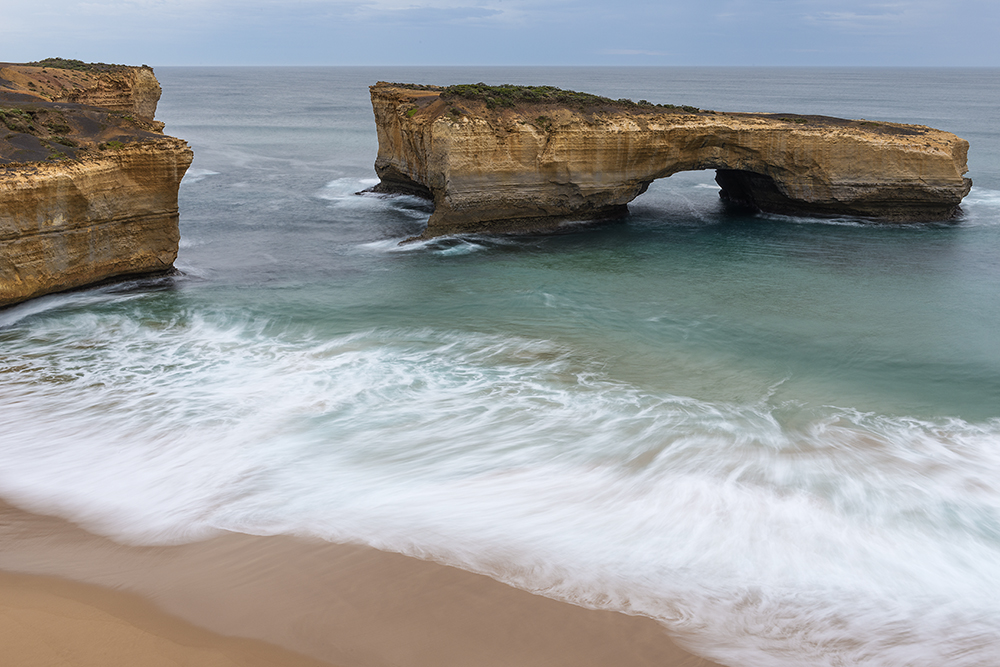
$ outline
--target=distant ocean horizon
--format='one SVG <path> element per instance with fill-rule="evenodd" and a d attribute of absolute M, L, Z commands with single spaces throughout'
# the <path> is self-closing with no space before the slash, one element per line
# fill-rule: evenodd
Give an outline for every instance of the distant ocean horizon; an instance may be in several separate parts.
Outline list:
<path fill-rule="evenodd" d="M 30 510 L 63 516 L 98 534 L 132 544 L 175 544 L 230 530 L 260 535 L 292 534 L 370 546 L 454 565 L 560 601 L 654 618 L 694 652 L 731 666 L 886 665 L 969 667 L 995 665 L 1000 647 L 1000 181 L 1000 68 L 634 67 L 371 67 L 156 67 L 164 91 L 156 117 L 195 149 L 195 160 L 181 186 L 180 275 L 44 297 L 0 312 L 0 498 Z M 968 139 L 971 190 L 956 220 L 906 225 L 735 212 L 721 205 L 712 172 L 686 172 L 655 182 L 620 222 L 566 226 L 555 234 L 450 237 L 400 246 L 425 226 L 431 207 L 420 199 L 355 194 L 373 184 L 377 141 L 367 87 L 380 80 L 446 85 L 471 82 L 535 84 L 714 110 L 812 114 L 929 125 Z"/>

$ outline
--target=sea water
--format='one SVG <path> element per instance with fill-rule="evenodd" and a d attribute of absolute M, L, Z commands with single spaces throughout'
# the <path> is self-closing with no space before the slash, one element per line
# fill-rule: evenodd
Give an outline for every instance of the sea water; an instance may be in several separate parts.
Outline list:
<path fill-rule="evenodd" d="M 157 68 L 165 92 L 157 115 L 197 153 L 180 189 L 182 274 L 45 297 L 0 312 L 0 497 L 33 510 L 64 516 L 99 534 L 134 544 L 179 544 L 223 531 L 308 535 L 435 559 L 568 602 L 653 617 L 695 651 L 733 665 L 997 665 L 1000 647 L 1000 70 L 988 69 L 380 68 Z M 816 114 L 927 124 L 969 139 L 972 188 L 956 221 L 901 226 L 734 212 L 721 206 L 711 172 L 682 173 L 653 184 L 622 222 L 566 227 L 558 234 L 456 237 L 399 246 L 423 228 L 431 209 L 420 199 L 355 194 L 376 182 L 372 166 L 378 145 L 366 86 L 381 80 L 444 84 L 479 81 L 548 84 L 600 94 L 721 110 Z"/>

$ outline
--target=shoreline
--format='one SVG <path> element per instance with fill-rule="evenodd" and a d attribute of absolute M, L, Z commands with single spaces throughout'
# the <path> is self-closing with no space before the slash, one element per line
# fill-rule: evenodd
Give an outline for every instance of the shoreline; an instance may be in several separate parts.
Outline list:
<path fill-rule="evenodd" d="M 608 611 L 595 611 L 521 591 L 481 575 L 364 546 L 336 544 L 284 536 L 264 537 L 227 533 L 198 542 L 171 546 L 128 546 L 97 536 L 61 519 L 32 513 L 0 503 L 0 572 L 4 603 L 0 603 L 0 650 L 11 639 L 41 641 L 41 632 L 70 606 L 79 614 L 101 618 L 105 628 L 136 629 L 135 646 L 167 646 L 179 643 L 198 649 L 182 661 L 162 664 L 247 665 L 268 664 L 351 667 L 395 665 L 411 667 L 518 666 L 712 667 L 716 664 L 681 649 L 655 620 Z M 47 621 L 40 621 L 35 639 L 12 631 L 7 590 L 18 590 Z M 265 655 L 269 651 L 289 657 L 262 662 L 240 661 L 242 655 Z M 24 659 L 19 664 L 53 664 Z"/>

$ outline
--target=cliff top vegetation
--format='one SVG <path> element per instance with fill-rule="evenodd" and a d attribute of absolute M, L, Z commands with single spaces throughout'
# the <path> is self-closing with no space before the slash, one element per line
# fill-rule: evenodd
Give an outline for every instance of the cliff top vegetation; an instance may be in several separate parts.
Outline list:
<path fill-rule="evenodd" d="M 30 62 L 25 64 L 29 66 L 45 67 L 86 72 L 114 72 L 129 69 L 129 67 L 125 65 L 102 63 L 86 63 L 82 61 L 74 59 L 66 59 L 56 57 Z"/>
<path fill-rule="evenodd" d="M 585 108 L 599 106 L 606 107 L 662 109 L 676 109 L 691 113 L 700 111 L 697 107 L 668 104 L 654 104 L 644 100 L 636 102 L 628 98 L 614 99 L 588 93 L 566 90 L 552 86 L 535 86 L 508 84 L 492 85 L 480 82 L 469 84 L 460 84 L 443 87 L 415 84 L 392 83 L 387 85 L 419 90 L 439 90 L 441 98 L 447 100 L 465 99 L 484 102 L 488 108 L 506 107 L 512 108 L 522 104 L 557 104 Z"/>
<path fill-rule="evenodd" d="M 610 108 L 625 109 L 643 112 L 669 111 L 674 113 L 724 115 L 731 114 L 702 109 L 690 105 L 654 104 L 644 100 L 635 101 L 626 98 L 614 99 L 593 94 L 562 89 L 554 86 L 535 86 L 510 84 L 492 85 L 484 83 L 462 84 L 447 86 L 407 83 L 380 82 L 375 85 L 413 90 L 437 92 L 442 100 L 453 102 L 467 100 L 483 102 L 488 109 L 515 108 L 522 105 L 561 105 L 589 112 Z M 759 113 L 744 113 L 738 115 L 745 117 L 780 121 L 791 125 L 811 128 L 832 127 L 852 127 L 872 133 L 887 135 L 920 135 L 928 130 L 923 127 L 877 121 L 844 119 L 818 115 Z M 408 117 L 414 116 L 417 110 L 415 106 L 407 113 Z M 542 115 L 537 119 L 545 119 L 542 123 L 547 125 L 549 117 Z M 453 106 L 452 114 L 463 113 L 458 108 Z"/>

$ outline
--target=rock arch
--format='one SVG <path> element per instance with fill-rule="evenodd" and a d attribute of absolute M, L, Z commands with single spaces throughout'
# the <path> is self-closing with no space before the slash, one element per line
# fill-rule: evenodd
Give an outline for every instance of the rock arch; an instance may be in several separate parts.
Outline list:
<path fill-rule="evenodd" d="M 546 228 L 565 220 L 615 217 L 627 213 L 627 205 L 654 181 L 682 171 L 714 169 L 724 199 L 767 211 L 811 215 L 847 215 L 896 222 L 940 220 L 953 216 L 972 183 L 966 177 L 968 143 L 952 134 L 927 127 L 798 115 L 723 113 L 643 106 L 585 109 L 553 104 L 496 109 L 472 100 L 442 100 L 439 89 L 421 89 L 381 83 L 370 88 L 380 147 L 375 167 L 381 181 L 376 191 L 418 194 L 434 199 L 435 209 L 423 237 L 472 232 L 502 232 Z"/>

